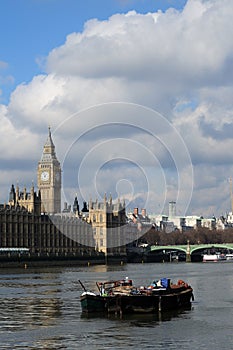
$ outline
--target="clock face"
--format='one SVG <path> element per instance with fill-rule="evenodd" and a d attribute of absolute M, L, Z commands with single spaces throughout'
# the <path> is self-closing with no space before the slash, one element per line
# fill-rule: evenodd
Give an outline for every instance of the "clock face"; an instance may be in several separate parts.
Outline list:
<path fill-rule="evenodd" d="M 41 180 L 44 181 L 48 181 L 49 179 L 49 172 L 45 171 L 44 170 L 41 174 Z"/>

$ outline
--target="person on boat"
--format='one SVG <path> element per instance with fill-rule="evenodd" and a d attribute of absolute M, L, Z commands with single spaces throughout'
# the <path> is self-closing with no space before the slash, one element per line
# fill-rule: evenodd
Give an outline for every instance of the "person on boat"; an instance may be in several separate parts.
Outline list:
<path fill-rule="evenodd" d="M 103 283 L 101 286 L 100 293 L 101 296 L 107 296 L 107 294 L 105 290 Z"/>

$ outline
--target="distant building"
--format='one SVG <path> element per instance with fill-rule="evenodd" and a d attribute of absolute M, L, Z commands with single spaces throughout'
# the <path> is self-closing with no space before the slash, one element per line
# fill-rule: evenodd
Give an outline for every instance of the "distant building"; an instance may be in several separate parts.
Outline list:
<path fill-rule="evenodd" d="M 169 204 L 169 219 L 176 217 L 176 202 L 174 201 L 170 201 Z"/>
<path fill-rule="evenodd" d="M 226 217 L 222 216 L 219 217 L 216 222 L 216 226 L 217 230 L 223 230 L 228 229 L 233 227 L 233 213 L 231 212 L 227 213 L 226 212 Z"/>
<path fill-rule="evenodd" d="M 216 218 L 214 217 L 210 218 L 202 218 L 201 221 L 201 226 L 205 228 L 207 228 L 211 230 L 216 229 Z"/>
<path fill-rule="evenodd" d="M 194 215 L 192 216 L 186 216 L 185 219 L 186 226 L 191 227 L 195 229 L 196 229 L 202 226 L 202 218 L 200 216 L 196 216 Z"/>
<path fill-rule="evenodd" d="M 141 213 L 139 213 L 139 210 L 136 206 L 133 211 L 132 213 L 128 213 L 128 217 L 135 223 L 141 224 L 145 224 L 149 223 L 151 226 L 151 222 L 146 212 L 146 210 L 144 207 L 141 211 Z"/>
<path fill-rule="evenodd" d="M 192 229 L 197 229 L 201 227 L 207 228 L 211 230 L 216 229 L 216 227 L 220 227 L 220 222 L 217 226 L 217 221 L 215 217 L 209 218 L 204 218 L 201 216 L 180 216 L 176 215 L 176 202 L 172 201 L 169 204 L 169 215 L 149 215 L 151 221 L 155 223 L 155 224 L 159 230 L 167 233 L 172 232 L 178 229 L 182 232 Z M 233 221 L 233 214 L 232 219 Z"/>
<path fill-rule="evenodd" d="M 233 224 L 233 212 L 229 212 L 228 214 L 227 212 L 226 218 L 226 222 L 229 224 Z"/>

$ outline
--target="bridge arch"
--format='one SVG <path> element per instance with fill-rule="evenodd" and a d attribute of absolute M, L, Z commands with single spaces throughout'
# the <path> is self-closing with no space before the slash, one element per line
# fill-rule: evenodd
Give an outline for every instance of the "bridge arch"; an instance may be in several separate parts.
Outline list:
<path fill-rule="evenodd" d="M 157 246 L 158 245 L 154 246 L 149 247 L 151 248 L 150 251 L 178 251 L 186 253 L 187 249 L 187 246 L 182 245 L 178 246 L 179 245 L 162 246 Z"/>
<path fill-rule="evenodd" d="M 187 250 L 189 249 L 190 255 L 194 252 L 199 251 L 197 250 L 216 249 L 223 249 L 232 250 L 233 252 L 233 243 L 220 243 L 222 244 L 216 243 L 212 243 L 210 244 L 206 244 L 186 245 L 172 245 L 162 246 L 154 245 L 150 247 L 150 252 L 155 251 L 172 251 L 183 252 L 187 254 Z"/>
<path fill-rule="evenodd" d="M 213 249 L 220 249 L 233 250 L 233 243 L 223 243 L 219 244 L 216 243 L 212 244 L 204 244 L 194 245 L 190 245 L 190 252 L 191 254 L 196 251 L 200 250 Z"/>

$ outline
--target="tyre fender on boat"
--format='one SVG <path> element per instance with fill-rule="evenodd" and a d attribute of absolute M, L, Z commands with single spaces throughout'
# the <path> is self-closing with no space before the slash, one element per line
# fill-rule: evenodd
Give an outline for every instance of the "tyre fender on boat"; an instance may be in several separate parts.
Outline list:
<path fill-rule="evenodd" d="M 184 281 L 180 279 L 180 281 L 179 279 L 177 283 L 179 286 L 183 286 L 187 288 L 188 288 L 188 284 Z"/>

